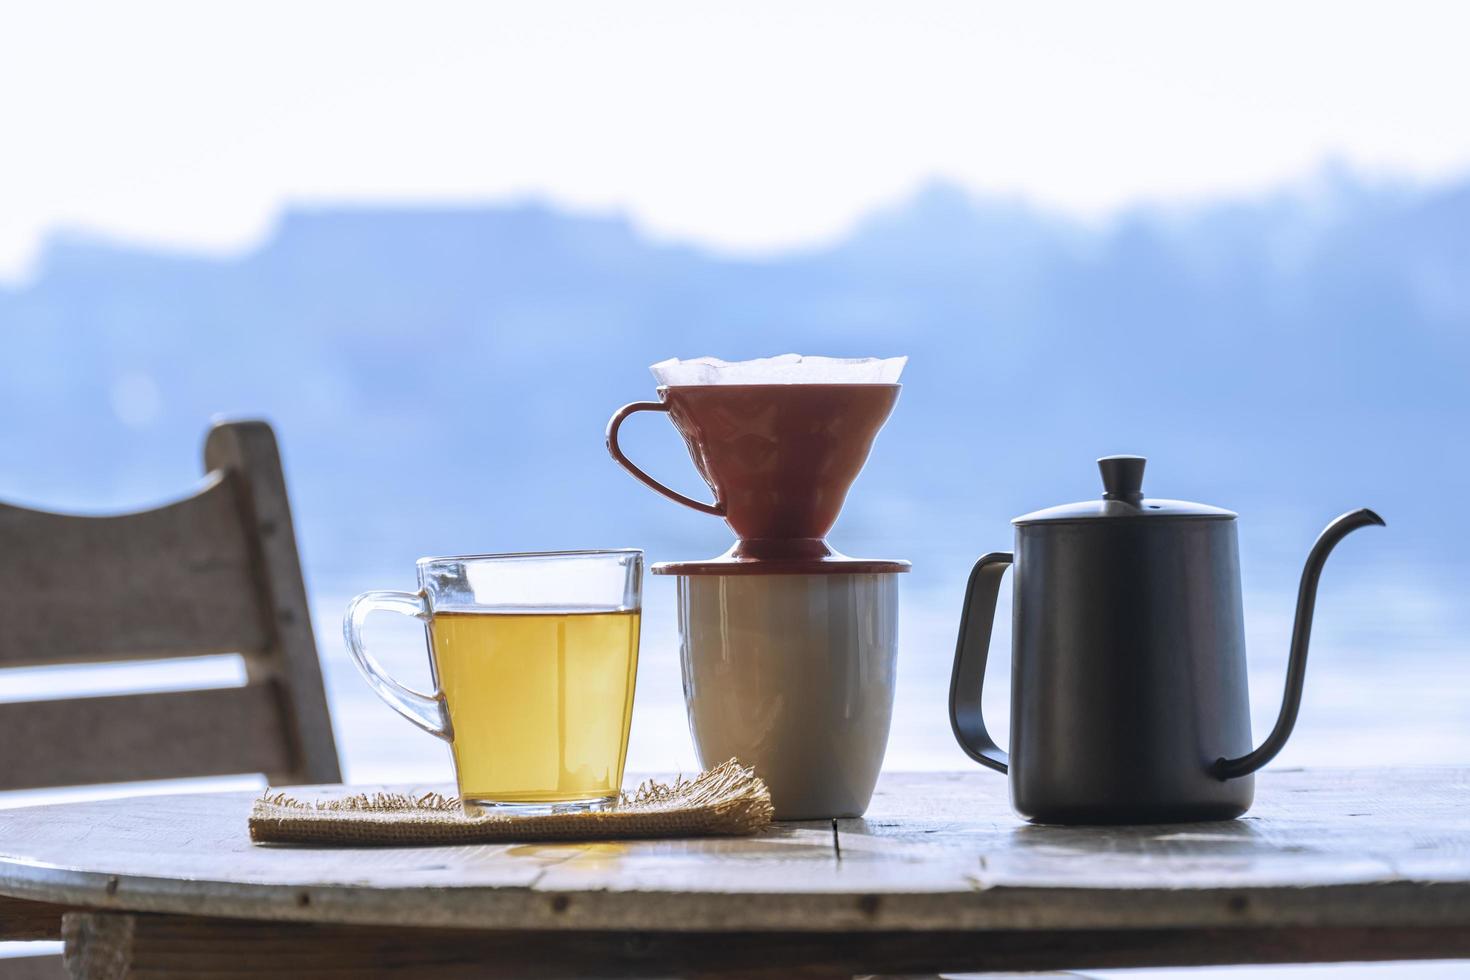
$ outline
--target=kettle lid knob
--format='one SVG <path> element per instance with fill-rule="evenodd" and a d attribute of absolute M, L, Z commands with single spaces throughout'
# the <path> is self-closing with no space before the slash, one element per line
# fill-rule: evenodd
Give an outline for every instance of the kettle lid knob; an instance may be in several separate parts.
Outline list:
<path fill-rule="evenodd" d="M 1146 461 L 1145 457 L 1133 455 L 1113 455 L 1097 459 L 1104 486 L 1103 499 L 1120 501 L 1135 505 L 1139 504 L 1143 498 L 1141 487 Z"/>

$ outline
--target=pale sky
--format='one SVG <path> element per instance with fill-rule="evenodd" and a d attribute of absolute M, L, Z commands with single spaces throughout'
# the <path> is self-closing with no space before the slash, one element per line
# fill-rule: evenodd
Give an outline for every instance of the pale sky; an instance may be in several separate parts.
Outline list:
<path fill-rule="evenodd" d="M 22 278 L 48 229 L 78 229 L 170 247 L 240 250 L 259 240 L 284 205 L 302 202 L 479 202 L 534 195 L 579 208 L 626 210 L 647 232 L 739 251 L 798 246 L 838 235 L 866 210 L 895 201 L 931 177 L 1091 216 L 1134 202 L 1247 193 L 1304 176 L 1332 159 L 1367 173 L 1437 179 L 1470 170 L 1470 4 L 1425 2 L 1341 3 L 876 3 L 408 2 L 15 2 L 0 0 L 0 280 Z"/>

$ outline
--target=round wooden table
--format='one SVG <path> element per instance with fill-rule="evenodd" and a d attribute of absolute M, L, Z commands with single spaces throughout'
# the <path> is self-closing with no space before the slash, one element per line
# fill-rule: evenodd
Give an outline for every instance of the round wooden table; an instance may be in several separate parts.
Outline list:
<path fill-rule="evenodd" d="M 63 934 L 75 976 L 258 976 L 623 976 L 719 974 L 787 976 L 1470 956 L 1470 769 L 1268 771 L 1259 778 L 1256 807 L 1243 819 L 1223 823 L 1111 828 L 1037 827 L 1020 822 L 1008 809 L 1005 780 L 988 773 L 885 775 L 866 819 L 781 825 L 753 838 L 387 849 L 331 849 L 251 845 L 245 825 L 254 793 L 141 797 L 0 811 L 0 939 Z"/>

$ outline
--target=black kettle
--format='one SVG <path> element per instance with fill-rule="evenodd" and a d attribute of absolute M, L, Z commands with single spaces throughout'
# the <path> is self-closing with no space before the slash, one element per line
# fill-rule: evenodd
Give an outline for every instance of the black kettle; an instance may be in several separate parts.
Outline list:
<path fill-rule="evenodd" d="M 1322 567 L 1336 543 L 1355 529 L 1385 522 L 1366 508 L 1337 517 L 1323 532 L 1308 555 L 1300 586 L 1283 703 L 1275 727 L 1260 746 L 1252 750 L 1236 513 L 1200 504 L 1143 497 L 1144 457 L 1112 456 L 1098 460 L 1105 491 L 1101 499 L 1045 509 L 1015 519 L 1015 553 L 988 553 L 976 563 L 967 587 L 951 681 L 950 712 L 954 734 L 966 753 L 983 765 L 1009 775 L 1013 807 L 1028 820 L 1044 823 L 1143 823 L 1227 819 L 1242 815 L 1253 802 L 1253 772 L 1275 757 L 1289 736 L 1298 713 L 1317 586 Z M 980 711 L 984 671 L 1001 575 L 1014 564 L 1010 757 L 989 736 Z"/>

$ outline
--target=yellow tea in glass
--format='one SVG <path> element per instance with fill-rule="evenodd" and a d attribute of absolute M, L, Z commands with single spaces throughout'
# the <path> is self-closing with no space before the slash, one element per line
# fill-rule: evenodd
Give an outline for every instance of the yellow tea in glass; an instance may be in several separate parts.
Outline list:
<path fill-rule="evenodd" d="M 452 746 L 462 798 L 526 803 L 605 799 L 617 795 L 621 785 L 636 673 L 640 614 L 636 611 L 607 612 L 485 613 L 448 612 L 434 616 L 429 627 L 436 675 L 454 726 Z"/>
<path fill-rule="evenodd" d="M 642 552 L 627 550 L 432 558 L 419 561 L 420 592 L 365 592 L 348 607 L 344 628 L 348 648 L 371 685 L 397 712 L 450 743 L 461 797 L 469 814 L 487 807 L 562 809 L 596 807 L 616 798 L 622 783 L 636 676 L 640 624 Z M 427 695 L 404 687 L 384 672 L 362 645 L 361 627 L 373 610 L 398 611 L 426 621 L 436 691 Z"/>

